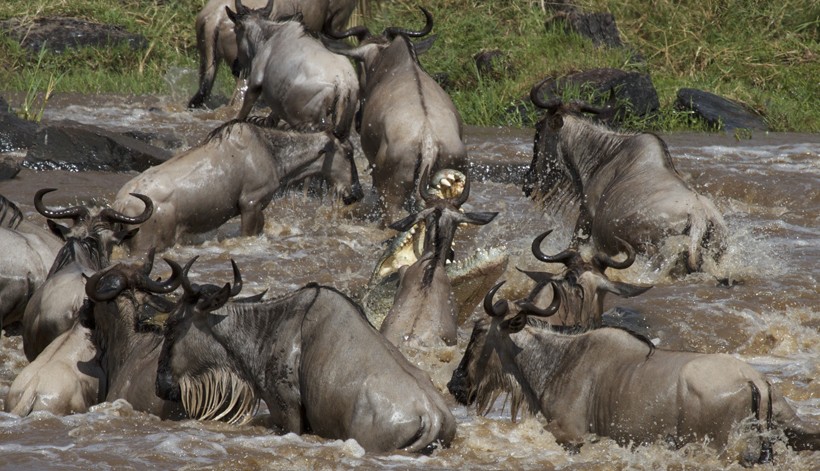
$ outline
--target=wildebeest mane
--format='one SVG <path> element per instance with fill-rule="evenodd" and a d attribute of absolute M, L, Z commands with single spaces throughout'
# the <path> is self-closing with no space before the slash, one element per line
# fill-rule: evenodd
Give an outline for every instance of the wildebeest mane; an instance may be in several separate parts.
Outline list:
<path fill-rule="evenodd" d="M 5 227 L 12 230 L 17 228 L 23 219 L 23 213 L 14 202 L 1 195 L 0 196 L 0 227 Z"/>
<path fill-rule="evenodd" d="M 611 329 L 615 329 L 623 331 L 629 334 L 636 339 L 647 345 L 649 347 L 649 351 L 647 354 L 647 359 L 653 354 L 656 349 L 656 347 L 653 342 L 649 338 L 644 335 L 633 330 L 625 326 L 610 325 L 604 328 Z"/>
<path fill-rule="evenodd" d="M 69 238 L 57 254 L 49 272 L 47 278 L 51 276 L 72 262 L 78 260 L 78 253 L 84 253 L 91 262 L 91 268 L 96 271 L 103 269 L 108 263 L 108 257 L 101 248 L 101 242 L 98 235 L 90 235 L 83 238 Z"/>

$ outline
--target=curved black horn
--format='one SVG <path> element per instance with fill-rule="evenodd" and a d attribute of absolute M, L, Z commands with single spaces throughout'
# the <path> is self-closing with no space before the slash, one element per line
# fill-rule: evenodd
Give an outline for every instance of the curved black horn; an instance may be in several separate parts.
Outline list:
<path fill-rule="evenodd" d="M 537 107 L 548 110 L 553 113 L 562 104 L 561 97 L 555 97 L 548 101 L 543 101 L 539 92 L 542 86 L 548 81 L 552 80 L 552 77 L 547 77 L 534 85 L 531 89 L 530 94 L 530 99 Z"/>
<path fill-rule="evenodd" d="M 136 193 L 130 193 L 130 195 L 142 200 L 145 206 L 143 211 L 140 215 L 132 217 L 127 216 L 111 208 L 106 208 L 100 212 L 100 218 L 109 222 L 116 222 L 130 224 L 141 224 L 149 219 L 153 212 L 154 206 L 152 200 L 148 196 Z"/>
<path fill-rule="evenodd" d="M 44 188 L 37 191 L 34 198 L 34 205 L 37 211 L 42 215 L 48 218 L 57 219 L 71 218 L 75 219 L 84 217 L 89 214 L 88 209 L 82 206 L 76 206 L 59 210 L 53 210 L 46 207 L 41 199 L 46 194 L 57 190 L 54 188 Z"/>
<path fill-rule="evenodd" d="M 425 166 L 420 177 L 418 185 L 419 193 L 421 197 L 428 205 L 432 203 L 437 197 L 429 192 L 429 185 L 430 181 L 429 176 L 429 167 Z"/>
<path fill-rule="evenodd" d="M 547 308 L 542 309 L 538 307 L 529 300 L 521 300 L 516 302 L 520 309 L 522 314 L 528 315 L 532 315 L 540 317 L 549 317 L 555 314 L 560 306 L 560 298 L 555 284 L 551 282 L 550 284 L 553 291 L 553 300 Z"/>
<path fill-rule="evenodd" d="M 112 273 L 113 270 L 105 270 L 96 273 L 86 280 L 85 289 L 86 295 L 92 300 L 98 302 L 109 301 L 117 297 L 127 286 L 127 281 L 124 275 L 118 272 Z M 101 287 L 100 280 L 105 276 L 107 278 Z"/>
<path fill-rule="evenodd" d="M 145 260 L 143 264 L 142 274 L 149 277 L 152 270 L 156 251 L 156 247 L 151 247 L 148 252 L 146 256 Z"/>
<path fill-rule="evenodd" d="M 483 307 L 486 313 L 491 317 L 500 317 L 505 315 L 508 310 L 508 304 L 506 300 L 501 300 L 494 304 L 493 303 L 493 299 L 498 289 L 507 281 L 501 281 L 490 289 L 484 298 Z"/>
<path fill-rule="evenodd" d="M 599 253 L 594 256 L 594 260 L 599 267 L 604 268 L 608 267 L 618 269 L 625 269 L 629 267 L 634 263 L 636 256 L 634 248 L 626 241 L 618 237 L 615 237 L 620 244 L 625 250 L 627 254 L 627 258 L 623 262 L 618 262 L 609 256 L 603 253 Z"/>
<path fill-rule="evenodd" d="M 231 261 L 234 277 L 234 283 L 232 288 L 230 292 L 230 297 L 234 297 L 240 293 L 242 288 L 242 280 L 241 275 L 239 269 L 237 265 L 232 258 Z"/>
<path fill-rule="evenodd" d="M 272 0 L 268 0 L 267 4 L 261 9 L 256 11 L 258 11 L 264 18 L 270 18 L 273 11 L 273 5 L 274 1 Z"/>
<path fill-rule="evenodd" d="M 197 260 L 198 256 L 194 256 L 190 261 L 186 263 L 182 270 L 181 284 L 186 295 L 197 295 L 199 292 L 199 290 L 195 290 L 191 284 L 188 278 L 188 273 L 193 263 Z"/>
<path fill-rule="evenodd" d="M 572 249 L 566 249 L 558 254 L 550 256 L 541 251 L 540 246 L 542 241 L 554 230 L 550 229 L 538 236 L 533 240 L 531 248 L 533 254 L 538 260 L 549 263 L 563 263 L 565 264 L 577 254 Z"/>
<path fill-rule="evenodd" d="M 147 273 L 143 272 L 142 276 L 139 280 L 140 287 L 147 291 L 158 294 L 170 293 L 179 287 L 185 277 L 183 275 L 183 270 L 178 263 L 166 258 L 162 259 L 171 267 L 172 273 L 170 277 L 163 282 L 152 280 L 149 275 L 151 270 Z M 186 268 L 190 268 L 187 264 Z"/>
<path fill-rule="evenodd" d="M 392 40 L 396 36 L 400 34 L 410 37 L 421 37 L 425 36 L 431 32 L 433 27 L 433 18 L 429 11 L 423 7 L 419 7 L 425 16 L 426 18 L 426 22 L 425 26 L 422 30 L 418 31 L 397 27 L 388 27 L 383 31 L 383 35 Z"/>

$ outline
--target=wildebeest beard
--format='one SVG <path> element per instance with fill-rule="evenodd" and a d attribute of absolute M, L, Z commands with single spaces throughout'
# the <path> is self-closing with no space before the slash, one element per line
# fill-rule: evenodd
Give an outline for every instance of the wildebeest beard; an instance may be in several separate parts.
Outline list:
<path fill-rule="evenodd" d="M 196 376 L 182 376 L 179 381 L 181 400 L 184 409 L 190 418 L 200 420 L 219 420 L 233 424 L 244 424 L 250 421 L 258 409 L 260 401 L 256 396 L 251 385 L 228 369 L 210 369 Z"/>

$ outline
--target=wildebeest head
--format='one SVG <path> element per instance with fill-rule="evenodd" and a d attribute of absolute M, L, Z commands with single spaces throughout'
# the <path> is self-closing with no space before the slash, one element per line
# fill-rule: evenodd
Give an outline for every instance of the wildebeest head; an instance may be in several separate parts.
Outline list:
<path fill-rule="evenodd" d="M 339 40 L 355 36 L 359 42 L 359 46 L 352 48 L 343 47 L 332 43 L 326 44 L 332 51 L 352 58 L 364 64 L 364 69 L 360 76 L 361 87 L 364 91 L 367 84 L 367 75 L 378 68 L 380 60 L 389 60 L 393 57 L 381 53 L 395 44 L 399 47 L 407 48 L 414 62 L 418 64 L 417 55 L 427 51 L 436 39 L 435 35 L 415 43 L 409 38 L 420 38 L 426 36 L 433 30 L 433 19 L 431 13 L 423 7 L 419 7 L 426 19 L 425 26 L 420 30 L 414 30 L 407 28 L 392 26 L 385 28 L 380 35 L 373 35 L 366 26 L 356 26 L 341 32 L 323 31 L 328 37 Z"/>
<path fill-rule="evenodd" d="M 122 262 L 103 269 L 88 278 L 85 287 L 86 294 L 94 303 L 95 312 L 102 314 L 101 318 L 116 318 L 115 322 L 130 322 L 135 331 L 144 328 L 146 319 L 154 319 L 158 313 L 169 313 L 174 304 L 161 295 L 167 294 L 178 288 L 181 282 L 182 269 L 173 261 L 164 259 L 172 269 L 172 275 L 165 281 L 153 280 L 150 276 L 153 266 L 155 250 L 151 248 L 143 263 Z"/>
<path fill-rule="evenodd" d="M 133 236 L 137 232 L 137 228 L 129 230 L 123 229 L 122 224 L 140 224 L 148 220 L 153 212 L 153 203 L 150 198 L 142 194 L 132 193 L 131 195 L 143 201 L 145 207 L 141 215 L 131 217 L 127 216 L 111 208 L 91 208 L 87 206 L 76 206 L 60 209 L 47 208 L 43 202 L 43 195 L 57 190 L 53 188 L 45 188 L 37 191 L 34 198 L 34 206 L 40 214 L 48 218 L 48 225 L 51 231 L 64 241 L 75 240 L 85 244 L 90 252 L 98 254 L 93 258 L 103 258 L 107 260 L 111 253 L 114 246 Z M 73 226 L 66 226 L 58 223 L 52 219 L 73 219 Z M 62 258 L 59 254 L 52 269 L 52 273 L 59 265 L 58 261 Z"/>
<path fill-rule="evenodd" d="M 457 196 L 450 198 L 437 196 L 428 191 L 429 169 L 425 168 L 421 176 L 419 190 L 421 197 L 426 204 L 426 208 L 391 224 L 389 227 L 397 231 L 406 232 L 422 221 L 424 225 L 424 235 L 423 252 L 433 252 L 436 261 L 436 265 L 443 266 L 447 259 L 452 260 L 451 249 L 456 230 L 460 224 L 484 225 L 492 221 L 499 214 L 495 212 L 460 212 L 460 207 L 468 199 L 470 191 L 470 183 L 467 177 L 463 183 L 463 188 Z"/>
<path fill-rule="evenodd" d="M 530 99 L 537 107 L 546 110 L 546 115 L 535 125 L 536 131 L 534 142 L 533 159 L 524 180 L 523 190 L 526 195 L 545 202 L 551 199 L 550 204 L 561 205 L 582 198 L 581 182 L 577 180 L 579 172 L 589 170 L 576 168 L 578 163 L 567 157 L 567 153 L 562 149 L 561 132 L 565 125 L 565 121 L 573 122 L 577 120 L 585 120 L 581 113 L 590 113 L 604 120 L 610 116 L 611 108 L 593 106 L 584 102 L 576 101 L 566 103 L 559 97 L 554 97 L 548 100 L 543 99 L 540 92 L 541 88 L 551 78 L 547 78 L 531 87 Z"/>
<path fill-rule="evenodd" d="M 254 9 L 244 6 L 240 0 L 236 0 L 235 5 L 236 12 L 225 6 L 228 17 L 234 24 L 234 32 L 236 36 L 237 52 L 236 66 L 238 66 L 241 76 L 246 77 L 253 59 L 256 55 L 258 48 L 264 44 L 266 35 L 271 30 L 282 26 L 293 17 L 271 19 L 273 8 L 273 0 L 269 0 L 262 9 Z M 304 29 L 300 24 L 299 27 L 304 35 Z"/>
<path fill-rule="evenodd" d="M 622 297 L 633 297 L 646 291 L 653 286 L 642 286 L 610 280 L 605 273 L 606 268 L 625 269 L 632 265 L 635 259 L 635 252 L 627 242 L 621 241 L 627 257 L 620 262 L 602 253 L 596 253 L 590 261 L 586 261 L 575 248 L 570 247 L 555 255 L 547 255 L 540 248 L 542 242 L 553 230 L 549 230 L 534 238 L 531 251 L 538 260 L 548 263 L 562 263 L 565 267 L 563 274 L 556 275 L 544 272 L 522 271 L 537 283 L 531 294 L 534 304 L 546 304 L 550 298 L 561 298 L 561 308 L 558 314 L 549 320 L 550 324 L 567 328 L 584 330 L 601 326 L 601 317 L 603 313 L 603 303 L 606 293 L 612 293 Z M 548 285 L 552 286 L 551 294 L 543 289 Z"/>
<path fill-rule="evenodd" d="M 483 302 L 483 308 L 488 317 L 476 321 L 463 357 L 447 385 L 448 389 L 459 402 L 466 405 L 476 403 L 477 410 L 481 413 L 486 413 L 500 395 L 505 392 L 511 395 L 511 413 L 514 420 L 517 416 L 519 408 L 523 405 L 531 411 L 538 411 L 538 405 L 531 401 L 536 395 L 522 389 L 521 374 L 513 364 L 507 360 L 518 354 L 519 348 L 510 340 L 510 336 L 519 333 L 530 323 L 543 322 L 532 317 L 547 318 L 555 314 L 560 306 L 560 298 L 555 297 L 547 308 L 541 309 L 534 305 L 530 297 L 509 304 L 506 300 L 493 301 L 495 294 L 505 282 L 501 281 L 488 291 Z"/>
<path fill-rule="evenodd" d="M 158 363 L 156 394 L 163 399 L 180 402 L 190 417 L 203 420 L 223 420 L 233 423 L 245 422 L 251 418 L 258 404 L 251 386 L 232 371 L 226 350 L 211 335 L 211 324 L 219 322 L 218 316 L 211 316 L 212 312 L 222 307 L 231 298 L 239 294 L 242 288 L 241 274 L 235 262 L 231 260 L 234 276 L 233 287 L 229 282 L 222 286 L 207 284 L 202 285 L 191 283 L 188 277 L 188 272 L 196 257 L 182 269 L 182 285 L 184 292 L 164 325 L 164 342 Z M 255 296 L 242 301 L 256 301 L 260 296 Z"/>

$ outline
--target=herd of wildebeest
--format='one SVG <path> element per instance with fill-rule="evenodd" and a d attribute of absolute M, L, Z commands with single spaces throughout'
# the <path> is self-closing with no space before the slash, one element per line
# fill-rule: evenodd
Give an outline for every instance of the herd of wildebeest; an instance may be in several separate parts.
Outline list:
<path fill-rule="evenodd" d="M 271 413 L 270 423 L 283 431 L 355 440 L 368 452 L 426 451 L 449 446 L 457 433 L 455 418 L 427 372 L 407 361 L 401 349 L 456 345 L 461 309 L 478 305 L 457 306 L 446 266 L 455 257 L 451 245 L 460 224 L 489 224 L 498 213 L 462 211 L 470 192 L 460 116 L 447 94 L 419 65 L 417 55 L 429 47 L 432 25 L 432 15 L 421 7 L 426 23 L 422 30 L 390 27 L 375 35 L 362 25 L 342 31 L 356 0 L 245 0 L 211 0 L 197 17 L 201 85 L 188 107 L 201 107 L 210 93 L 218 64 L 224 60 L 248 86 L 237 118 L 218 127 L 200 144 L 131 179 L 107 207 L 50 207 L 43 200 L 53 189 L 39 189 L 34 198 L 35 209 L 47 219 L 49 231 L 28 221 L 12 201 L 0 201 L 0 245 L 3 249 L 0 285 L 1 324 L 20 322 L 25 355 L 30 362 L 11 384 L 4 406 L 8 412 L 24 416 L 41 409 L 57 414 L 81 413 L 99 402 L 126 399 L 135 409 L 170 419 L 248 421 L 262 399 Z M 797 415 L 764 375 L 732 356 L 664 350 L 632 331 L 601 326 L 604 295 L 637 296 L 650 287 L 609 280 L 605 270 L 629 268 L 638 253 L 653 255 L 669 237 L 687 238 L 677 255 L 686 272 L 705 270 L 719 261 L 726 244 L 726 226 L 711 200 L 693 191 L 676 172 L 665 143 L 654 134 L 620 134 L 595 121 L 604 110 L 587 104 L 544 99 L 536 83 L 530 97 L 546 114 L 536 127 L 533 159 L 522 191 L 545 206 L 576 204 L 578 217 L 570 247 L 552 256 L 540 248 L 550 229 L 532 241 L 532 254 L 544 263 L 565 265 L 559 273 L 526 271 L 534 286 L 526 297 L 511 301 L 494 299 L 501 285 L 494 278 L 482 296 L 485 315 L 476 321 L 464 355 L 447 386 L 454 399 L 486 413 L 500 393 L 510 394 L 513 419 L 521 409 L 542 413 L 556 441 L 571 450 L 579 448 L 589 433 L 610 437 L 623 444 L 667 440 L 673 447 L 708 437 L 719 450 L 741 420 L 750 424 L 761 462 L 772 460 L 772 430 L 780 430 L 794 449 L 820 449 L 820 426 Z M 383 224 L 400 232 L 384 256 L 394 261 L 376 268 L 393 272 L 394 298 L 383 320 L 374 322 L 359 303 L 334 288 L 311 283 L 281 298 L 239 297 L 243 278 L 234 262 L 232 284 L 193 284 L 188 276 L 196 257 L 183 265 L 166 258 L 171 274 L 165 280 L 151 276 L 155 253 L 182 242 L 185 235 L 209 232 L 239 215 L 242 235 L 258 235 L 264 230 L 263 210 L 283 187 L 308 179 L 324 182 L 330 194 L 352 204 L 363 197 L 350 139 L 356 131 L 369 164 Z M 271 111 L 267 117 L 247 117 L 260 96 Z M 132 256 L 112 265 L 113 246 L 125 246 Z"/>

